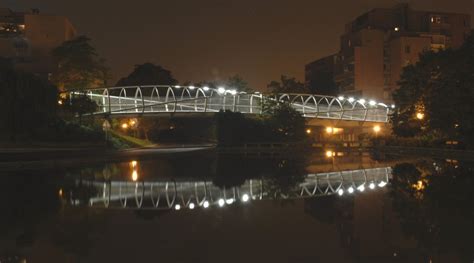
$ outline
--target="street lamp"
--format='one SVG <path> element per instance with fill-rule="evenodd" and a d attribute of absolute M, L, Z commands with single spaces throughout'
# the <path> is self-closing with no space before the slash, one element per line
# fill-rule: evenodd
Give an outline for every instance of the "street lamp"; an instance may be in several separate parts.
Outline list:
<path fill-rule="evenodd" d="M 335 152 L 334 152 L 330 150 L 326 151 L 325 155 L 326 153 L 326 157 L 334 157 L 335 156 Z"/>
<path fill-rule="evenodd" d="M 378 125 L 377 125 L 373 127 L 373 129 L 376 134 L 381 131 L 381 127 Z"/>
<path fill-rule="evenodd" d="M 135 170 L 133 170 L 132 175 L 132 179 L 133 181 L 137 181 L 138 179 L 138 172 Z"/>
<path fill-rule="evenodd" d="M 306 129 L 306 133 L 309 134 L 311 134 L 312 130 L 311 132 L 311 129 L 307 128 L 309 129 Z"/>
<path fill-rule="evenodd" d="M 420 112 L 416 113 L 416 118 L 420 120 L 423 120 L 424 118 L 424 113 Z"/>

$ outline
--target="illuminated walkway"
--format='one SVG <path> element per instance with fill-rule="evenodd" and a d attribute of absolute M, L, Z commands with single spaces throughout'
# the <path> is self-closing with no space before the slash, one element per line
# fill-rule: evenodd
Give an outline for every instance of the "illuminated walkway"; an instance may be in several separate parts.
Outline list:
<path fill-rule="evenodd" d="M 97 195 L 89 199 L 89 206 L 112 208 L 147 209 L 170 210 L 189 209 L 215 207 L 221 207 L 238 202 L 250 202 L 254 200 L 271 199 L 297 199 L 336 194 L 341 196 L 359 194 L 365 191 L 369 191 L 386 186 L 391 176 L 391 167 L 386 167 L 326 173 L 307 174 L 302 182 L 289 187 L 290 191 L 283 193 L 273 185 L 270 178 L 246 180 L 241 186 L 224 189 L 217 187 L 210 181 L 193 181 L 187 182 L 165 181 L 114 181 L 103 182 L 97 181 L 89 182 L 92 187 L 96 189 Z M 77 203 L 71 199 L 71 203 Z"/>
<path fill-rule="evenodd" d="M 207 87 L 181 86 L 156 86 L 117 87 L 89 90 L 86 94 L 99 105 L 99 110 L 92 114 L 126 115 L 176 113 L 209 113 L 225 110 L 250 114 L 261 114 L 264 109 L 265 103 L 270 102 L 283 101 L 288 102 L 298 111 L 308 118 L 316 118 L 355 121 L 387 122 L 391 107 L 377 101 L 350 97 L 339 97 L 305 94 L 281 94 L 273 96 L 269 96 L 258 93 L 249 94 L 223 88 L 212 89 Z M 78 96 L 79 92 L 71 92 L 71 96 Z"/>

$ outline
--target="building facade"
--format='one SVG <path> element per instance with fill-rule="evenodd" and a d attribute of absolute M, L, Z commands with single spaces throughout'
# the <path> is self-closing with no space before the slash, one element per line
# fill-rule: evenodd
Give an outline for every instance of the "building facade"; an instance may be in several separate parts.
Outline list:
<path fill-rule="evenodd" d="M 46 77 L 57 68 L 51 55 L 51 51 L 65 41 L 73 39 L 77 35 L 76 30 L 69 20 L 63 16 L 40 14 L 39 10 L 34 9 L 29 12 L 15 12 L 9 9 L 4 8 L 0 8 L 0 57 L 6 58 L 12 61 L 15 68 L 40 75 Z"/>
<path fill-rule="evenodd" d="M 305 66 L 305 86 L 309 89 L 311 93 L 316 93 L 328 95 L 337 95 L 338 91 L 336 88 L 336 85 L 334 81 L 334 73 L 337 60 L 337 53 L 329 56 L 319 59 L 310 63 Z"/>
<path fill-rule="evenodd" d="M 470 15 L 464 14 L 412 10 L 408 4 L 400 4 L 392 8 L 378 8 L 365 13 L 346 25 L 344 34 L 340 37 L 340 49 L 335 60 L 333 77 L 339 94 L 351 96 L 361 96 L 387 102 L 392 102 L 391 94 L 398 88 L 398 84 L 403 67 L 417 62 L 421 52 L 432 50 L 435 51 L 448 48 L 459 48 L 471 32 Z"/>

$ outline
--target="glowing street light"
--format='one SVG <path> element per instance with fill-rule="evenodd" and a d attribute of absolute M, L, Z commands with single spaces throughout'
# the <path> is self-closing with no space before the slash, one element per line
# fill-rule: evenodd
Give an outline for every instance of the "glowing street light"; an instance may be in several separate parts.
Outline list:
<path fill-rule="evenodd" d="M 133 181 L 137 181 L 138 177 L 138 174 L 136 170 L 133 170 L 132 175 L 132 179 Z"/>
<path fill-rule="evenodd" d="M 378 103 L 377 102 L 373 100 L 370 100 L 369 103 L 369 105 L 374 106 Z"/>
<path fill-rule="evenodd" d="M 229 205 L 233 203 L 235 201 L 233 200 L 235 199 L 232 198 L 228 199 L 224 202 L 227 202 L 225 203 Z"/>
<path fill-rule="evenodd" d="M 354 192 L 354 188 L 353 187 L 349 187 L 348 190 L 349 193 L 353 193 Z"/>
<path fill-rule="evenodd" d="M 342 196 L 344 194 L 344 190 L 343 189 L 339 189 L 337 192 L 339 196 Z"/>
<path fill-rule="evenodd" d="M 204 91 L 208 91 L 209 89 L 209 87 L 205 86 L 203 88 Z"/>
<path fill-rule="evenodd" d="M 306 133 L 309 134 L 311 134 L 312 130 L 311 132 L 311 129 L 307 128 L 309 129 L 306 129 Z"/>
<path fill-rule="evenodd" d="M 203 203 L 203 207 L 206 208 L 210 207 L 209 206 L 209 202 L 208 201 L 204 201 Z"/>
<path fill-rule="evenodd" d="M 349 97 L 348 101 L 351 103 L 354 102 L 355 99 L 353 97 Z"/>
<path fill-rule="evenodd" d="M 396 107 L 395 104 L 392 104 L 391 107 L 393 109 Z"/>
<path fill-rule="evenodd" d="M 369 185 L 370 190 L 371 189 L 374 189 L 375 187 L 375 185 L 372 181 Z"/>
<path fill-rule="evenodd" d="M 377 185 L 380 187 L 384 187 L 387 183 L 383 181 L 382 181 Z"/>
<path fill-rule="evenodd" d="M 363 184 L 357 187 L 357 189 L 361 192 L 363 192 L 365 190 L 365 186 Z"/>
<path fill-rule="evenodd" d="M 246 202 L 250 199 L 248 194 L 244 194 L 242 197 L 242 202 Z"/>
<path fill-rule="evenodd" d="M 232 95 L 236 95 L 237 91 L 235 90 L 231 90 L 228 92 Z"/>
<path fill-rule="evenodd" d="M 377 133 L 381 131 L 381 127 L 378 125 L 377 125 L 373 127 L 374 132 Z"/>
<path fill-rule="evenodd" d="M 196 88 L 193 86 L 189 86 L 189 87 L 190 90 L 194 90 Z"/>
<path fill-rule="evenodd" d="M 338 98 L 340 101 L 344 100 L 344 97 L 343 96 L 339 96 Z"/>
<path fill-rule="evenodd" d="M 326 133 L 330 134 L 334 133 L 332 132 L 334 131 L 332 127 L 327 127 L 326 129 Z"/>
<path fill-rule="evenodd" d="M 126 123 L 122 123 L 121 126 L 121 128 L 125 130 L 129 128 L 129 125 Z"/>
<path fill-rule="evenodd" d="M 175 206 L 175 210 L 180 210 L 181 209 L 181 205 L 180 204 L 176 204 Z"/>
<path fill-rule="evenodd" d="M 195 208 L 195 204 L 194 203 L 190 203 L 189 206 L 190 209 L 194 209 Z"/>
<path fill-rule="evenodd" d="M 365 102 L 365 99 L 361 99 L 360 98 L 359 103 L 364 104 L 365 104 L 366 100 Z"/>
<path fill-rule="evenodd" d="M 423 120 L 424 118 L 424 113 L 420 112 L 416 113 L 416 118 L 420 120 Z"/>
<path fill-rule="evenodd" d="M 329 150 L 327 151 L 326 151 L 325 155 L 326 153 L 326 157 L 331 157 L 335 156 L 335 152 Z"/>

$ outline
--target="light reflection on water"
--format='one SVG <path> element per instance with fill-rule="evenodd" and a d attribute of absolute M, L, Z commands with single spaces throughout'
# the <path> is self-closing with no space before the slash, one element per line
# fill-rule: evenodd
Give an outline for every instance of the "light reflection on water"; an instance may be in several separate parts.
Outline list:
<path fill-rule="evenodd" d="M 368 262 L 376 256 L 379 262 L 428 262 L 433 258 L 440 262 L 468 262 L 473 256 L 474 217 L 472 164 L 453 160 L 435 160 L 420 158 L 408 161 L 397 158 L 371 156 L 365 153 L 337 155 L 327 158 L 323 152 L 321 158 L 265 159 L 248 159 L 237 156 L 194 156 L 184 159 L 131 160 L 124 163 L 114 163 L 68 171 L 16 173 L 1 178 L 4 183 L 0 192 L 2 200 L 10 200 L 2 205 L 0 223 L 0 261 L 6 248 L 42 263 L 45 259 L 30 251 L 45 251 L 59 262 L 67 262 L 54 257 L 63 253 L 86 262 L 99 262 L 97 254 L 99 250 L 117 261 L 136 245 L 143 254 L 142 259 L 155 255 L 155 250 L 166 257 L 171 245 L 187 251 L 195 247 L 200 251 L 209 246 L 216 247 L 218 260 L 229 253 L 220 234 L 212 235 L 221 232 L 232 237 L 246 234 L 245 243 L 260 239 L 266 235 L 273 239 L 251 244 L 273 254 L 273 262 L 283 262 L 288 258 L 305 262 L 312 258 L 315 250 L 324 262 Z M 192 262 L 200 252 L 180 255 L 181 262 Z M 116 251 L 125 240 L 135 240 L 127 249 Z M 140 250 L 144 243 L 153 244 L 153 250 Z M 192 237 L 196 243 L 183 243 L 183 236 Z M 241 243 L 226 238 L 234 247 L 243 248 Z M 292 243 L 283 249 L 274 249 L 288 240 Z M 308 254 L 299 248 L 312 244 Z M 298 253 L 302 253 L 301 258 L 290 258 Z M 99 236 L 100 240 L 92 240 L 90 236 Z M 116 231 L 120 233 L 121 240 L 115 236 Z M 327 233 L 321 238 L 317 238 L 320 233 Z M 154 244 L 156 237 L 162 242 Z"/>
<path fill-rule="evenodd" d="M 356 194 L 364 192 L 367 184 L 370 190 L 374 190 L 376 186 L 381 188 L 386 186 L 392 176 L 390 167 L 364 169 L 324 173 L 308 174 L 304 176 L 303 182 L 294 185 L 288 193 L 272 192 L 267 186 L 268 182 L 267 178 L 245 180 L 242 185 L 230 187 L 218 187 L 211 181 L 144 181 L 136 182 L 136 169 L 132 173 L 132 182 L 126 180 L 92 181 L 86 181 L 82 182 L 96 189 L 96 196 L 91 196 L 88 202 L 90 206 L 99 207 L 103 204 L 104 207 L 140 208 L 165 209 L 177 208 L 176 210 L 184 208 L 194 209 L 196 205 L 202 208 L 207 200 L 207 207 L 230 205 L 237 202 L 242 203 L 249 200 L 276 199 L 298 199 L 337 194 L 341 196 L 345 194 Z M 74 193 L 72 193 L 69 202 L 73 204 L 78 204 L 79 200 L 74 199 Z"/>

